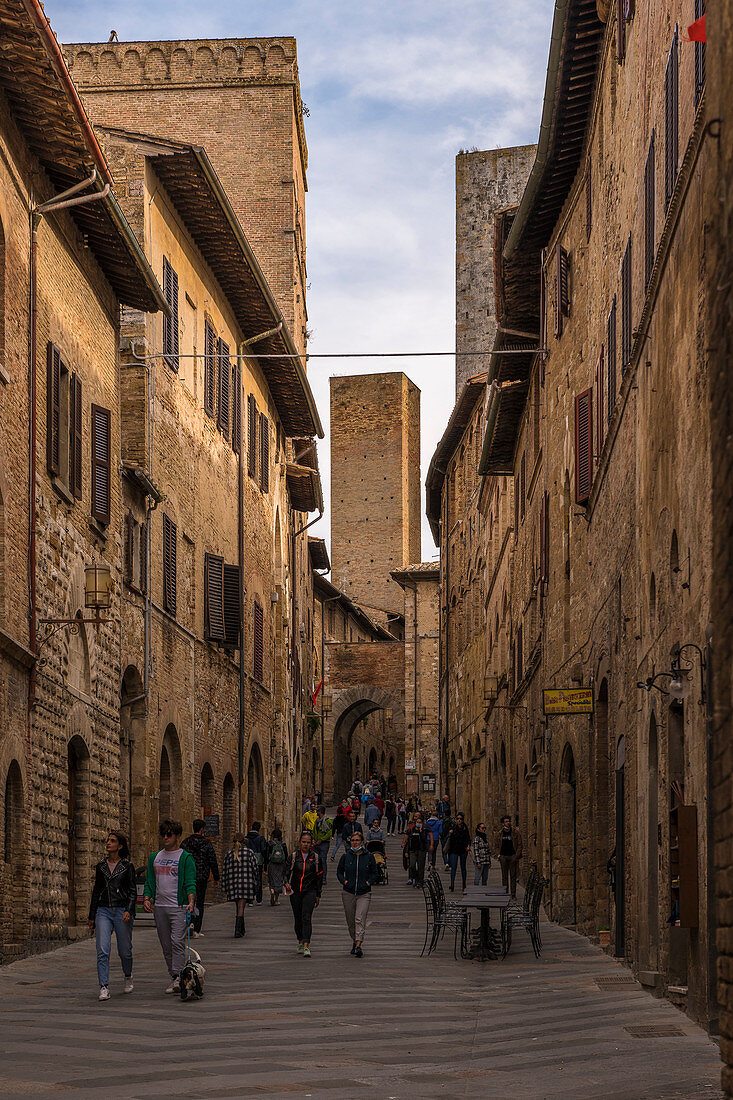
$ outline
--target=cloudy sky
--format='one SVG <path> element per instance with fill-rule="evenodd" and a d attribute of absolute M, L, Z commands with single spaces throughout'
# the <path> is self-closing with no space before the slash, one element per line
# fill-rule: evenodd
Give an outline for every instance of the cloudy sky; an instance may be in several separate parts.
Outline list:
<path fill-rule="evenodd" d="M 444 351 L 454 347 L 454 164 L 459 149 L 484 149 L 534 142 L 538 132 L 553 5 L 550 0 L 364 0 L 359 4 L 336 0 L 219 0 L 215 5 L 189 0 L 46 0 L 45 9 L 61 42 L 106 40 L 113 26 L 122 40 L 294 35 L 297 40 L 302 93 L 311 115 L 306 119 L 309 156 L 307 223 L 311 352 Z M 312 360 L 308 370 L 327 432 L 328 428 L 328 375 L 402 369 L 422 390 L 422 478 L 453 406 L 454 362 L 448 359 Z M 423 525 L 423 557 L 430 560 L 436 553 L 427 523 Z M 319 449 L 325 489 L 328 494 L 328 440 Z M 328 537 L 328 513 L 315 532 Z"/>

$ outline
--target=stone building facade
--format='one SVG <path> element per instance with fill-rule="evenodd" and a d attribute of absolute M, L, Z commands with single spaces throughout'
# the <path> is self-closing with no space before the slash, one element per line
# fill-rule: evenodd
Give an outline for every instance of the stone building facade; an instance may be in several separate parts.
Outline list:
<path fill-rule="evenodd" d="M 92 867 L 98 840 L 118 818 L 121 765 L 118 706 L 122 602 L 119 395 L 119 304 L 147 313 L 167 310 L 161 290 L 110 189 L 111 173 L 77 96 L 68 86 L 58 45 L 48 24 L 35 24 L 24 5 L 2 4 L 4 47 L 0 68 L 0 140 L 3 150 L 0 191 L 0 342 L 2 400 L 0 404 L 0 870 L 0 959 L 5 960 L 85 929 Z M 96 626 L 86 605 L 85 569 L 95 564 L 110 568 L 110 605 Z M 59 207 L 52 204 L 72 188 L 77 203 Z"/>
<path fill-rule="evenodd" d="M 331 377 L 331 556 L 335 583 L 374 619 L 400 633 L 404 607 L 403 592 L 389 574 L 420 559 L 420 391 L 403 373 L 392 373 Z"/>
<path fill-rule="evenodd" d="M 440 746 L 438 717 L 439 677 L 439 638 L 440 566 L 438 562 L 422 562 L 393 572 L 392 577 L 405 591 L 404 670 L 405 739 L 404 743 L 405 775 L 404 794 L 420 793 L 426 806 L 441 794 Z"/>
<path fill-rule="evenodd" d="M 642 21 L 632 6 L 579 0 L 556 8 L 538 155 L 518 207 L 500 212 L 495 220 L 497 329 L 482 416 L 481 503 L 488 519 L 497 496 L 506 503 L 496 537 L 507 549 L 506 617 L 486 608 L 484 705 L 487 764 L 483 807 L 515 816 L 548 883 L 547 902 L 551 915 L 591 935 L 610 925 L 616 953 L 628 959 L 643 982 L 671 997 L 692 1016 L 714 1027 L 718 1012 L 714 987 L 715 921 L 709 865 L 708 668 L 712 530 L 706 266 L 705 200 L 712 170 L 702 51 L 682 36 L 695 14 L 690 5 L 661 2 L 650 6 Z M 544 717 L 543 688 L 589 689 L 595 713 Z M 615 848 L 616 892 L 611 894 L 606 864 Z M 460 732 L 448 705 L 446 741 Z M 449 773 L 458 786 L 462 761 L 448 758 Z M 441 550 L 448 552 L 451 530 L 440 524 Z"/>
<path fill-rule="evenodd" d="M 256 358 L 259 347 L 286 352 L 294 345 L 205 151 L 181 143 L 99 126 L 126 213 L 139 234 L 175 312 L 170 323 L 125 313 L 122 379 L 126 610 L 123 620 L 122 720 L 127 766 L 120 816 L 130 830 L 136 859 L 154 843 L 158 819 L 171 814 L 185 821 L 200 815 L 218 818 L 218 844 L 223 855 L 235 829 L 257 820 L 290 828 L 287 808 L 297 803 L 312 644 L 312 621 L 306 603 L 294 622 L 295 587 L 289 549 L 306 520 L 296 506 L 316 510 L 316 498 L 300 485 L 310 455 L 296 456 L 289 440 L 310 438 L 320 429 L 305 376 L 294 363 Z M 253 343 L 253 339 L 281 326 L 278 334 Z"/>
<path fill-rule="evenodd" d="M 711 8 L 709 41 L 706 47 L 708 80 L 705 94 L 709 119 L 708 140 L 713 149 L 709 164 L 710 184 L 705 196 L 705 219 L 710 228 L 706 269 L 706 342 L 710 371 L 711 450 L 713 513 L 711 584 L 712 644 L 711 648 L 712 732 L 713 769 L 712 782 L 714 804 L 713 859 L 717 897 L 718 1000 L 720 1007 L 721 1054 L 724 1062 L 722 1081 L 725 1095 L 733 1096 L 733 858 L 733 756 L 731 750 L 731 724 L 733 720 L 733 487 L 733 384 L 733 257 L 729 248 L 733 223 L 733 144 L 730 123 L 733 101 L 730 73 L 733 60 L 733 3 L 727 0 Z"/>
<path fill-rule="evenodd" d="M 456 350 L 459 354 L 456 363 L 456 400 L 466 380 L 485 369 L 486 359 L 480 353 L 492 348 L 496 326 L 494 303 L 494 217 L 499 211 L 518 203 L 535 157 L 536 145 L 460 153 L 456 156 L 455 179 L 456 219 Z"/>

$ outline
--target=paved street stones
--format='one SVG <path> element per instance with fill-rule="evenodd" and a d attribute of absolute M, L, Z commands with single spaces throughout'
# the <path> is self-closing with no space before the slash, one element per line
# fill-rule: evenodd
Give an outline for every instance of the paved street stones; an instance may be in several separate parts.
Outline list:
<path fill-rule="evenodd" d="M 543 926 L 544 956 L 536 961 L 525 936 L 516 936 L 509 958 L 497 964 L 454 960 L 448 937 L 432 958 L 418 958 L 425 930 L 422 893 L 406 886 L 399 864 L 397 839 L 389 839 L 391 886 L 374 891 L 363 960 L 352 959 L 335 875 L 315 916 L 311 961 L 297 956 L 289 904 L 248 908 L 246 938 L 234 942 L 231 906 L 207 910 L 205 938 L 196 942 L 207 968 L 206 998 L 190 1004 L 162 994 L 167 981 L 154 930 L 138 926 L 135 933 L 135 993 L 123 997 L 119 961 L 112 957 L 110 1003 L 97 1003 L 94 942 L 84 941 L 0 969 L 0 1095 L 153 1097 L 356 1096 L 368 1091 L 375 1098 L 458 1096 L 528 1100 L 552 1097 L 622 1099 L 719 1097 L 719 1059 L 716 1044 L 668 1002 L 654 999 L 621 967 L 575 933 L 547 923 Z"/>

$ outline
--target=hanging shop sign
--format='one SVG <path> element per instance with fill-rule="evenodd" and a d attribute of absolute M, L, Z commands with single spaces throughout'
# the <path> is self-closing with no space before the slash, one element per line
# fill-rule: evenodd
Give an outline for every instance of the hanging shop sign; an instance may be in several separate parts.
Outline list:
<path fill-rule="evenodd" d="M 593 692 L 592 688 L 579 688 L 575 689 L 543 689 L 543 707 L 545 716 L 573 715 L 578 714 L 592 714 L 594 710 Z"/>

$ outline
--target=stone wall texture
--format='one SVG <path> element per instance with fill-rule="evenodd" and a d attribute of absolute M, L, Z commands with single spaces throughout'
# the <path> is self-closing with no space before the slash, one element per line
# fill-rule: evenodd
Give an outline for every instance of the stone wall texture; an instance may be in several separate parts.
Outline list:
<path fill-rule="evenodd" d="M 420 560 L 420 392 L 403 373 L 391 373 L 331 378 L 331 557 L 334 583 L 373 617 L 386 625 L 388 616 L 404 613 L 403 592 L 390 576 L 391 571 Z"/>

